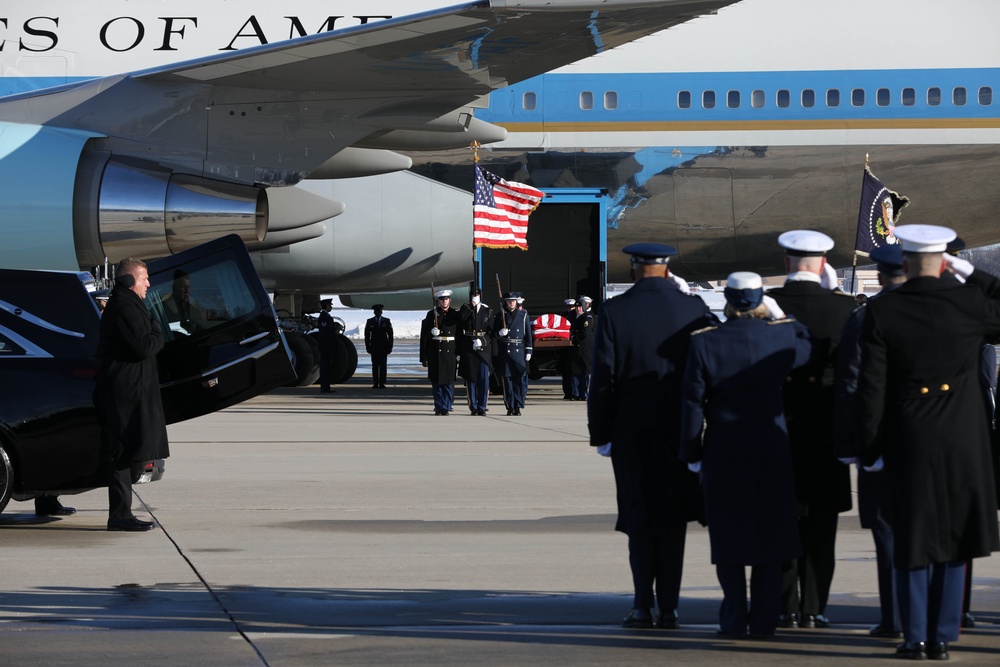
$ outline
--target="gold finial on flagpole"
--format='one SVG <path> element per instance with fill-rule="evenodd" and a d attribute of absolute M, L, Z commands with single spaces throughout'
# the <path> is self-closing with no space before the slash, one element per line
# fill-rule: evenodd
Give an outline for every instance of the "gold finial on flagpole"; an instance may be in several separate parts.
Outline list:
<path fill-rule="evenodd" d="M 870 153 L 866 152 L 865 165 L 866 170 L 869 166 L 869 154 Z"/>
<path fill-rule="evenodd" d="M 470 143 L 470 147 L 473 151 L 474 155 L 474 163 L 478 164 L 479 161 L 478 150 L 482 145 L 479 141 L 473 141 Z"/>

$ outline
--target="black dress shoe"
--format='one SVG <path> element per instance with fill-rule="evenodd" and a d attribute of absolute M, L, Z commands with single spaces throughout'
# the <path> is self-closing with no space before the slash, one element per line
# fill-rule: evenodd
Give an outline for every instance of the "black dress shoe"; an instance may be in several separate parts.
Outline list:
<path fill-rule="evenodd" d="M 966 612 L 962 616 L 960 626 L 961 624 L 961 628 L 975 628 L 975 619 L 970 613 Z"/>
<path fill-rule="evenodd" d="M 789 629 L 799 627 L 797 615 L 793 613 L 794 614 L 779 614 L 778 627 Z"/>
<path fill-rule="evenodd" d="M 126 519 L 118 519 L 112 518 L 107 520 L 107 531 L 123 531 L 134 532 L 147 531 L 153 529 L 155 525 L 153 522 L 144 521 L 134 517 Z"/>
<path fill-rule="evenodd" d="M 476 414 L 479 416 L 486 416 L 486 411 L 483 409 L 479 409 L 481 410 L 477 410 Z"/>
<path fill-rule="evenodd" d="M 904 659 L 919 660 L 926 660 L 928 657 L 927 646 L 926 642 L 905 642 L 896 648 L 896 656 Z"/>
<path fill-rule="evenodd" d="M 42 496 L 35 499 L 35 514 L 38 516 L 68 516 L 76 513 L 76 509 L 72 507 L 63 506 L 56 497 L 46 496 Z"/>
<path fill-rule="evenodd" d="M 653 619 L 649 611 L 638 609 L 631 610 L 622 623 L 622 627 L 637 629 L 649 629 L 653 627 Z"/>
<path fill-rule="evenodd" d="M 513 415 L 516 416 L 521 416 L 521 412 L 519 408 L 515 408 L 513 412 Z"/>
<path fill-rule="evenodd" d="M 678 615 L 676 610 L 666 611 L 667 612 L 662 611 L 658 614 L 656 622 L 656 627 L 663 629 L 678 629 Z"/>
<path fill-rule="evenodd" d="M 897 639 L 902 637 L 902 633 L 889 627 L 879 625 L 872 628 L 869 632 L 870 636 L 878 638 L 884 638 Z"/>
<path fill-rule="evenodd" d="M 507 416 L 512 416 L 514 413 L 515 412 L 511 409 L 508 409 L 507 412 Z"/>
<path fill-rule="evenodd" d="M 932 660 L 949 660 L 948 644 L 944 642 L 938 642 L 929 644 L 927 650 L 928 657 Z"/>
<path fill-rule="evenodd" d="M 830 622 L 828 618 L 822 615 L 803 614 L 799 621 L 799 627 L 804 628 L 827 628 Z"/>

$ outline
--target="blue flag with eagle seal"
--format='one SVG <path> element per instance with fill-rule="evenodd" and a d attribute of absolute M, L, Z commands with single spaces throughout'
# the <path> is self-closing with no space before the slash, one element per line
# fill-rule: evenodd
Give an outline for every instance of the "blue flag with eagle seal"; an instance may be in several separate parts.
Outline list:
<path fill-rule="evenodd" d="M 902 209 L 910 202 L 908 198 L 886 188 L 866 165 L 864 174 L 855 248 L 857 252 L 868 254 L 875 248 L 899 243 L 893 232 L 899 220 Z"/>

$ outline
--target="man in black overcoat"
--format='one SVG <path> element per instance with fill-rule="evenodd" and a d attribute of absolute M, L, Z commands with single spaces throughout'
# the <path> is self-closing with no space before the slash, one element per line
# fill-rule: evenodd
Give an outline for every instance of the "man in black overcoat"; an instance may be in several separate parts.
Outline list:
<path fill-rule="evenodd" d="M 447 416 L 453 408 L 454 388 L 457 366 L 457 339 L 461 323 L 460 312 L 450 307 L 452 290 L 445 289 L 435 292 L 435 307 L 428 312 L 421 324 L 419 355 L 421 364 L 428 369 L 428 378 L 431 382 L 435 411 L 435 415 Z"/>
<path fill-rule="evenodd" d="M 629 557 L 634 587 L 633 609 L 624 620 L 623 627 L 644 628 L 653 627 L 654 587 L 659 608 L 655 624 L 666 629 L 676 627 L 687 522 L 701 518 L 701 495 L 697 478 L 679 458 L 682 383 L 691 332 L 718 322 L 701 298 L 683 294 L 668 276 L 667 260 L 677 252 L 670 246 L 648 243 L 623 248 L 632 258 L 632 277 L 636 282 L 627 292 L 602 304 L 597 319 L 588 413 L 589 442 L 603 455 L 611 457 L 615 476 L 618 514 L 615 529 L 628 535 Z"/>
<path fill-rule="evenodd" d="M 330 385 L 337 380 L 332 377 L 333 358 L 338 344 L 337 339 L 339 331 L 339 326 L 330 313 L 332 309 L 332 299 L 324 299 L 320 301 L 321 311 L 317 321 L 317 339 L 320 355 L 320 373 L 319 380 L 321 393 L 335 393 Z"/>
<path fill-rule="evenodd" d="M 460 353 L 459 374 L 466 382 L 468 407 L 472 415 L 486 416 L 493 351 L 492 328 L 492 311 L 486 304 L 482 303 L 481 292 L 477 287 L 470 290 L 470 303 L 463 305 L 460 311 L 462 326 L 460 332 L 459 349 Z"/>
<path fill-rule="evenodd" d="M 557 369 L 562 378 L 563 400 L 576 400 L 572 387 L 573 377 L 572 359 L 574 351 L 572 347 L 566 347 L 560 349 L 557 356 Z M 566 319 L 570 326 L 572 332 L 572 325 L 576 318 L 578 310 L 576 306 L 577 300 L 574 298 L 564 300 L 567 310 L 560 315 Z"/>
<path fill-rule="evenodd" d="M 591 308 L 592 298 L 582 295 L 577 300 L 577 315 L 571 327 L 572 356 L 571 361 L 572 378 L 571 383 L 571 392 L 575 400 L 588 400 L 593 351 L 593 343 L 595 328 L 595 319 Z"/>
<path fill-rule="evenodd" d="M 869 303 L 862 331 L 862 360 L 858 394 L 862 464 L 874 471 L 882 467 L 888 492 L 889 514 L 894 540 L 894 563 L 905 642 L 896 653 L 910 659 L 948 659 L 948 643 L 958 639 L 966 561 L 1000 550 L 985 398 L 979 378 L 980 351 L 984 340 L 1000 336 L 1000 280 L 973 269 L 967 262 L 941 254 L 956 234 L 950 229 L 929 225 L 897 226 L 895 234 L 902 244 L 907 283 Z M 940 279 L 946 261 L 967 280 L 966 284 Z"/>
<path fill-rule="evenodd" d="M 126 258 L 117 265 L 116 282 L 101 320 L 97 353 L 100 363 L 95 394 L 95 402 L 102 429 L 102 443 L 108 452 L 109 516 L 107 528 L 112 531 L 141 531 L 153 529 L 154 523 L 136 518 L 132 513 L 132 482 L 131 471 L 133 463 L 169 457 L 168 441 L 159 383 L 156 355 L 164 345 L 163 335 L 157 322 L 150 317 L 144 301 L 150 283 L 145 263 L 133 258 Z"/>
<path fill-rule="evenodd" d="M 387 374 L 387 357 L 392 351 L 394 340 L 394 335 L 390 319 L 382 316 L 384 308 L 382 304 L 375 304 L 373 308 L 374 316 L 366 320 L 365 333 L 365 345 L 366 351 L 371 357 L 372 364 L 373 388 L 385 389 Z"/>
<path fill-rule="evenodd" d="M 786 253 L 787 278 L 784 286 L 768 291 L 782 310 L 809 328 L 814 346 L 809 363 L 792 371 L 785 385 L 784 403 L 796 482 L 796 495 L 803 556 L 785 564 L 783 574 L 781 627 L 826 627 L 829 623 L 825 613 L 835 566 L 835 548 L 838 514 L 852 507 L 849 467 L 837 459 L 833 446 L 834 380 L 838 349 L 844 325 L 856 305 L 855 298 L 835 289 L 835 281 L 828 278 L 832 270 L 826 263 L 825 253 L 833 247 L 833 240 L 824 234 L 809 230 L 796 230 L 783 233 L 777 240 Z"/>

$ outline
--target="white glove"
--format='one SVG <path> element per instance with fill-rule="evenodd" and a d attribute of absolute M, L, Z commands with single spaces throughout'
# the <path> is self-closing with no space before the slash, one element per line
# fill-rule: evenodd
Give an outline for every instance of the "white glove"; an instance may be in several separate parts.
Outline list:
<path fill-rule="evenodd" d="M 430 330 L 431 335 L 434 336 L 439 336 L 440 334 L 440 330 L 436 327 L 432 327 Z"/>
<path fill-rule="evenodd" d="M 676 284 L 681 292 L 687 294 L 691 293 L 687 281 L 673 273 L 669 273 L 671 274 L 667 277 L 671 280 Z"/>
<path fill-rule="evenodd" d="M 525 361 L 529 361 L 531 360 L 532 354 L 530 353 L 526 353 L 525 359 L 527 360 Z"/>
<path fill-rule="evenodd" d="M 849 466 L 853 464 L 859 464 L 859 459 L 856 457 L 843 457 L 837 459 L 844 464 Z"/>
<path fill-rule="evenodd" d="M 506 337 L 509 333 L 509 329 L 505 328 L 501 328 L 498 333 L 500 337 Z"/>
<path fill-rule="evenodd" d="M 880 457 L 870 466 L 864 466 L 863 470 L 867 472 L 877 472 L 882 470 L 884 466 L 884 462 L 882 457 Z"/>
<path fill-rule="evenodd" d="M 824 266 L 820 282 L 821 286 L 827 289 L 834 289 L 840 286 L 837 276 L 836 271 L 829 263 L 825 263 Z"/>
<path fill-rule="evenodd" d="M 692 463 L 688 463 L 687 466 L 690 471 L 694 473 L 700 473 L 702 465 L 701 461 Z"/>
<path fill-rule="evenodd" d="M 597 453 L 602 456 L 606 457 L 610 456 L 611 452 L 612 442 L 608 442 L 604 444 L 597 447 L 596 448 Z"/>
<path fill-rule="evenodd" d="M 774 319 L 783 319 L 787 316 L 774 299 L 768 295 L 764 295 L 762 301 L 762 302 L 767 308 L 769 318 Z"/>
<path fill-rule="evenodd" d="M 943 257 L 947 269 L 963 280 L 968 278 L 976 268 L 969 261 L 944 252 Z"/>
<path fill-rule="evenodd" d="M 474 338 L 472 344 L 472 349 L 476 351 L 481 350 L 483 347 L 483 343 L 480 339 L 476 338 Z"/>

